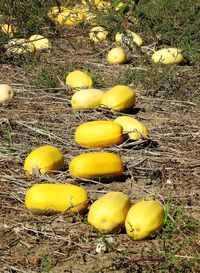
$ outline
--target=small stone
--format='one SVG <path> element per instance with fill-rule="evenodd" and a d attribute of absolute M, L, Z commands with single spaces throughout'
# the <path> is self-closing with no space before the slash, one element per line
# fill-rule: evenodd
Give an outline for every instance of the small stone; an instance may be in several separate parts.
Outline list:
<path fill-rule="evenodd" d="M 105 243 L 101 243 L 97 244 L 96 249 L 96 251 L 99 255 L 101 253 L 105 253 L 107 251 L 107 247 Z"/>

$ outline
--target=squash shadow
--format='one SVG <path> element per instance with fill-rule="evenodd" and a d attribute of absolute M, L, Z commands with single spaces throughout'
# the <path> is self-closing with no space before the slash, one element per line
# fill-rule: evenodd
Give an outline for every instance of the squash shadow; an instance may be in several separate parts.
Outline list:
<path fill-rule="evenodd" d="M 130 149 L 138 150 L 146 148 L 157 148 L 159 145 L 158 141 L 150 139 L 147 139 L 142 141 L 134 141 L 128 140 L 124 145 L 123 144 L 121 148 L 124 150 L 132 150 Z"/>
<path fill-rule="evenodd" d="M 75 178 L 75 182 L 87 185 L 91 183 L 92 184 L 110 184 L 114 182 L 126 182 L 126 181 L 129 177 L 129 175 L 123 174 L 118 176 L 102 177 L 94 178 L 90 179 L 82 178 Z"/>

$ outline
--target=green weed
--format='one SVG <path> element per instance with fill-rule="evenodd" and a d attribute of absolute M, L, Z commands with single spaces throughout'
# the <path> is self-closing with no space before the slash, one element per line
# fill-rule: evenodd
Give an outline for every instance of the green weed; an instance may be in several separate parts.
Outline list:
<path fill-rule="evenodd" d="M 49 272 L 49 271 L 53 266 L 52 262 L 48 254 L 45 254 L 41 260 L 41 262 L 40 267 L 42 272 Z"/>
<path fill-rule="evenodd" d="M 53 88 L 57 86 L 58 80 L 56 76 L 56 74 L 55 74 L 50 70 L 43 69 L 40 73 L 39 71 L 38 74 L 37 73 L 35 77 L 32 81 L 32 84 L 34 84 L 38 86 L 46 86 L 48 88 Z"/>
<path fill-rule="evenodd" d="M 169 46 L 182 48 L 185 56 L 189 58 L 193 62 L 197 62 L 199 58 L 199 39 L 200 33 L 199 22 L 200 14 L 199 5 L 199 1 L 197 0 L 186 1 L 182 0 L 172 1 L 174 0 L 160 0 L 156 1 L 149 1 L 144 4 L 139 4 L 135 6 L 133 12 L 139 17 L 141 25 L 142 30 L 146 33 L 146 42 L 151 43 L 156 42 L 156 46 Z"/>

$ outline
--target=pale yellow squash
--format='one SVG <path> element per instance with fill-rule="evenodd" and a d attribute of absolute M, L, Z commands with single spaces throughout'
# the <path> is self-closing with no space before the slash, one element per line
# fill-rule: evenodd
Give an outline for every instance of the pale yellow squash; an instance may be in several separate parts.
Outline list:
<path fill-rule="evenodd" d="M 66 85 L 70 87 L 74 92 L 79 91 L 81 90 L 79 89 L 87 88 L 91 87 L 93 83 L 92 78 L 86 73 L 82 71 L 78 70 L 75 70 L 71 72 L 66 76 Z"/>
<path fill-rule="evenodd" d="M 85 17 L 83 12 L 79 12 L 71 10 L 67 10 L 59 13 L 58 14 L 54 19 L 54 20 L 57 25 L 66 26 L 75 26 L 79 24 L 83 21 Z"/>
<path fill-rule="evenodd" d="M 131 204 L 129 196 L 121 192 L 109 192 L 101 197 L 93 203 L 90 207 L 88 215 L 88 222 L 103 234 L 116 233 L 120 231 L 120 229 L 124 227 L 126 217 Z"/>
<path fill-rule="evenodd" d="M 70 9 L 64 6 L 62 6 L 59 8 L 58 6 L 54 6 L 48 11 L 48 15 L 51 20 L 56 24 L 62 26 L 75 26 L 82 22 L 83 21 L 85 17 L 84 12 L 83 12 L 80 10 L 74 9 Z"/>
<path fill-rule="evenodd" d="M 63 155 L 58 148 L 55 147 L 50 145 L 46 145 L 37 148 L 32 151 L 26 158 L 24 162 L 24 169 L 27 174 L 33 174 L 34 172 L 38 172 L 42 173 L 42 174 L 60 170 L 63 167 L 64 163 L 64 157 Z"/>
<path fill-rule="evenodd" d="M 64 6 L 59 6 L 61 7 L 55 6 L 54 6 L 51 8 L 50 9 L 47 14 L 50 19 L 54 20 L 57 16 L 59 13 L 66 12 L 66 14 L 69 10 L 70 12 L 70 9 Z"/>
<path fill-rule="evenodd" d="M 99 105 L 100 107 L 101 100 L 105 93 L 102 90 L 98 89 L 83 89 L 79 91 L 75 92 L 71 99 L 71 105 L 73 109 L 93 109 L 98 107 Z"/>
<path fill-rule="evenodd" d="M 118 32 L 115 37 L 115 40 L 118 44 L 123 45 L 123 44 L 127 45 L 131 48 L 133 48 L 135 44 L 136 45 L 139 47 L 141 47 L 143 44 L 143 39 L 136 33 L 132 31 L 128 30 L 127 29 L 125 33 L 120 33 Z"/>
<path fill-rule="evenodd" d="M 126 110 L 134 106 L 136 101 L 136 95 L 134 91 L 131 87 L 123 85 L 117 85 L 108 90 L 103 97 L 101 101 L 101 105 L 107 107 L 111 109 L 111 110 L 122 111 Z"/>
<path fill-rule="evenodd" d="M 69 171 L 72 176 L 82 178 L 90 178 L 103 177 L 118 176 L 122 174 L 123 172 L 123 163 L 119 155 L 115 154 L 116 153 L 104 152 L 89 152 L 91 153 L 87 153 L 81 154 L 72 159 L 69 164 Z"/>
<path fill-rule="evenodd" d="M 127 215 L 125 223 L 126 230 L 127 234 L 135 240 L 139 240 L 147 238 L 153 235 L 161 230 L 164 224 L 165 214 L 164 209 L 160 203 L 158 201 L 154 200 L 144 200 L 138 202 L 131 207 Z"/>
<path fill-rule="evenodd" d="M 124 49 L 120 47 L 117 47 L 113 48 L 108 52 L 107 57 L 107 61 L 108 63 L 113 65 L 116 64 L 122 64 L 126 62 L 127 58 L 126 53 Z"/>
<path fill-rule="evenodd" d="M 123 130 L 122 126 L 115 122 L 113 121 L 99 120 L 97 121 L 92 121 L 84 123 L 80 125 L 76 128 L 75 135 L 75 142 L 81 146 L 84 147 L 88 148 L 107 147 L 120 144 L 123 142 L 123 136 L 122 132 Z"/>
<path fill-rule="evenodd" d="M 93 27 L 90 31 L 89 36 L 90 40 L 91 40 L 95 43 L 97 43 L 106 39 L 108 34 L 108 32 L 104 27 L 98 26 Z"/>
<path fill-rule="evenodd" d="M 169 64 L 178 64 L 184 61 L 184 58 L 182 54 L 181 55 L 181 50 L 177 48 L 164 48 L 157 51 L 152 55 L 152 59 L 154 63 Z"/>
<path fill-rule="evenodd" d="M 94 6 L 101 10 L 103 9 L 104 10 L 111 8 L 111 4 L 110 1 L 98 0 L 94 0 L 93 3 L 94 1 Z"/>
<path fill-rule="evenodd" d="M 87 208 L 88 204 L 88 194 L 86 190 L 78 186 L 69 184 L 36 184 L 29 188 L 25 197 L 25 204 L 28 210 L 33 210 L 43 212 L 49 212 L 53 211 L 58 212 L 64 212 L 68 211 L 73 212 L 82 212 Z"/>
<path fill-rule="evenodd" d="M 141 122 L 134 118 L 129 116 L 118 116 L 114 121 L 120 124 L 123 128 L 123 133 L 128 133 L 129 139 L 133 140 L 137 140 L 148 137 L 149 133 L 149 131 L 147 127 Z"/>
<path fill-rule="evenodd" d="M 95 11 L 90 10 L 86 12 L 85 13 L 85 17 L 84 22 L 89 25 L 94 26 L 96 26 L 98 23 L 98 17 L 96 13 L 95 12 Z"/>
<path fill-rule="evenodd" d="M 3 103 L 12 99 L 14 95 L 14 91 L 12 87 L 10 85 L 6 84 L 0 84 L 0 103 Z"/>
<path fill-rule="evenodd" d="M 89 6 L 85 3 L 83 4 L 77 4 L 73 7 L 73 11 L 80 12 L 84 14 L 84 25 L 86 22 L 86 24 L 94 26 L 97 26 L 98 22 L 97 24 L 97 15 L 94 10 L 91 9 L 90 6 Z"/>
<path fill-rule="evenodd" d="M 7 54 L 21 55 L 26 54 L 31 54 L 35 53 L 35 48 L 33 44 L 29 43 L 29 41 L 25 39 L 12 39 L 4 46 Z"/>
<path fill-rule="evenodd" d="M 37 50 L 47 49 L 52 47 L 51 43 L 48 38 L 45 38 L 44 36 L 36 34 L 37 35 L 33 35 L 28 39 L 30 43 L 32 43 L 36 49 Z"/>

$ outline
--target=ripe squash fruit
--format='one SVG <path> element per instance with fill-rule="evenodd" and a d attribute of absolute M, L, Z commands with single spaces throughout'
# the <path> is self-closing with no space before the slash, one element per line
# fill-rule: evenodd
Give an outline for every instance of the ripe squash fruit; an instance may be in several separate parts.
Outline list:
<path fill-rule="evenodd" d="M 127 58 L 126 53 L 124 49 L 120 47 L 117 47 L 113 48 L 108 52 L 107 57 L 107 61 L 108 63 L 113 65 L 114 64 L 124 64 L 126 62 Z"/>
<path fill-rule="evenodd" d="M 120 33 L 118 32 L 115 37 L 115 41 L 119 44 L 122 45 L 124 44 L 130 47 L 130 48 L 134 48 L 134 45 L 138 45 L 136 46 L 141 47 L 143 43 L 143 39 L 137 34 L 136 33 L 129 30 L 125 30 L 127 31 L 124 33 Z"/>
<path fill-rule="evenodd" d="M 152 55 L 152 59 L 154 63 L 169 64 L 178 64 L 184 61 L 184 58 L 182 54 L 181 55 L 181 50 L 177 48 L 164 48 L 157 51 Z"/>
<path fill-rule="evenodd" d="M 67 7 L 63 6 L 57 7 L 59 6 L 54 6 L 51 8 L 50 9 L 47 14 L 50 19 L 54 20 L 57 16 L 58 14 L 64 12 L 68 12 L 69 10 Z"/>
<path fill-rule="evenodd" d="M 63 155 L 58 148 L 55 147 L 50 145 L 46 145 L 37 148 L 32 151 L 26 158 L 24 162 L 24 169 L 27 175 L 28 174 L 33 174 L 35 170 L 36 172 L 38 171 L 42 174 L 60 170 L 63 167 L 64 163 L 64 157 Z"/>
<path fill-rule="evenodd" d="M 89 36 L 90 40 L 91 40 L 95 43 L 101 42 L 102 41 L 106 39 L 108 34 L 108 32 L 104 27 L 98 26 L 93 27 L 90 31 Z"/>
<path fill-rule="evenodd" d="M 13 39 L 8 42 L 4 47 L 6 49 L 6 53 L 9 54 L 23 55 L 24 54 L 31 54 L 35 53 L 35 49 L 34 45 L 27 40 L 25 39 L 19 38 L 21 39 Z"/>
<path fill-rule="evenodd" d="M 108 90 L 103 97 L 101 101 L 101 106 L 104 106 L 110 108 L 111 110 L 122 111 L 126 110 L 134 106 L 136 101 L 136 95 L 134 91 L 131 87 L 122 85 L 117 85 Z"/>
<path fill-rule="evenodd" d="M 112 191 L 114 192 L 109 192 L 101 197 L 93 203 L 90 207 L 88 214 L 88 222 L 103 234 L 116 233 L 120 231 L 120 229 L 124 227 L 126 217 L 131 204 L 129 196 L 121 192 L 116 192 Z"/>
<path fill-rule="evenodd" d="M 131 207 L 127 215 L 125 223 L 126 230 L 127 234 L 135 240 L 141 240 L 145 238 L 147 238 L 160 231 L 162 228 L 164 224 L 165 214 L 164 210 L 162 206 L 158 201 L 154 200 L 144 200 L 138 202 Z"/>
<path fill-rule="evenodd" d="M 117 176 L 122 174 L 123 172 L 123 163 L 119 155 L 115 154 L 116 153 L 104 152 L 89 152 L 91 153 L 87 153 L 81 154 L 72 159 L 69 164 L 69 172 L 72 176 L 82 178 L 89 178 L 104 177 Z"/>
<path fill-rule="evenodd" d="M 12 99 L 14 95 L 14 92 L 12 87 L 6 84 L 0 84 L 0 103 L 2 103 L 8 101 Z"/>
<path fill-rule="evenodd" d="M 86 190 L 78 186 L 69 184 L 36 184 L 29 188 L 25 197 L 25 204 L 28 210 L 33 210 L 43 212 L 63 212 L 67 211 L 74 212 L 82 212 L 87 208 L 88 204 L 88 194 Z"/>
<path fill-rule="evenodd" d="M 73 109 L 93 109 L 98 107 L 100 105 L 102 97 L 106 94 L 101 90 L 99 89 L 83 89 L 79 91 L 75 92 L 71 99 L 71 104 Z"/>
<path fill-rule="evenodd" d="M 66 85 L 73 89 L 74 92 L 78 91 L 82 88 L 87 88 L 91 87 L 93 83 L 92 79 L 89 75 L 82 71 L 78 70 L 75 70 L 71 72 L 66 76 Z"/>
<path fill-rule="evenodd" d="M 149 131 L 147 127 L 141 122 L 134 118 L 127 116 L 119 116 L 121 117 L 117 117 L 114 121 L 120 124 L 123 128 L 123 133 L 124 133 L 128 132 L 130 133 L 128 133 L 129 139 L 134 140 L 138 140 L 142 138 L 148 137 L 149 133 Z M 134 132 L 130 132 L 131 131 L 136 131 Z"/>
<path fill-rule="evenodd" d="M 85 18 L 84 13 L 71 10 L 66 10 L 59 12 L 57 16 L 54 19 L 54 20 L 57 25 L 66 26 L 75 26 L 82 22 L 83 22 L 84 18 Z"/>
<path fill-rule="evenodd" d="M 30 43 L 32 43 L 36 49 L 37 50 L 41 50 L 51 48 L 52 46 L 49 40 L 50 39 L 48 39 L 41 35 L 36 35 L 38 34 L 34 35 L 33 35 L 28 39 Z"/>
<path fill-rule="evenodd" d="M 55 6 L 49 10 L 47 14 L 50 19 L 56 24 L 62 26 L 75 26 L 77 25 L 84 20 L 84 13 L 80 10 L 76 10 L 70 9 L 64 6 L 59 6 L 61 7 Z"/>
<path fill-rule="evenodd" d="M 86 148 L 90 148 L 107 147 L 120 144 L 123 142 L 123 136 L 122 132 L 123 130 L 122 126 L 117 123 L 113 121 L 97 120 L 99 121 L 92 121 L 84 123 L 80 125 L 76 128 L 75 135 L 75 142 L 81 146 Z"/>
<path fill-rule="evenodd" d="M 18 30 L 17 26 L 16 26 L 12 24 L 3 24 L 1 27 L 2 32 L 4 32 L 9 38 L 13 38 L 18 31 Z"/>

